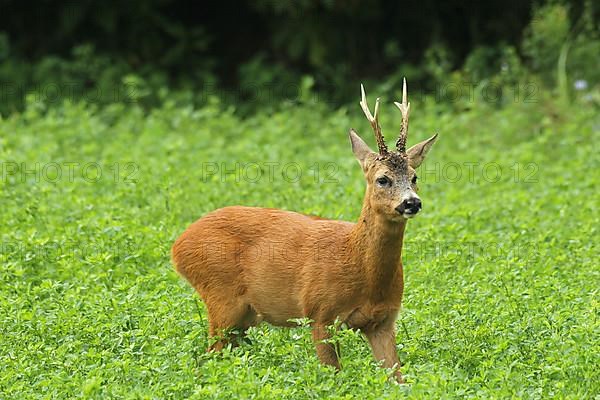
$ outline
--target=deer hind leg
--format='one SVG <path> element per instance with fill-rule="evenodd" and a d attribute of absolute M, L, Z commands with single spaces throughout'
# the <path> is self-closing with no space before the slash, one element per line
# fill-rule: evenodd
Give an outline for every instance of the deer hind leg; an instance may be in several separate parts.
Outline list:
<path fill-rule="evenodd" d="M 253 308 L 248 304 L 241 302 L 228 302 L 230 303 L 207 304 L 209 324 L 209 335 L 211 342 L 207 351 L 221 351 L 226 345 L 230 343 L 234 346 L 239 345 L 241 340 L 245 338 L 245 335 L 248 328 L 256 324 L 256 314 Z"/>
<path fill-rule="evenodd" d="M 312 335 L 316 348 L 317 355 L 321 362 L 326 365 L 330 365 L 334 367 L 339 370 L 340 366 L 337 353 L 336 352 L 336 347 L 331 343 L 324 342 L 331 337 L 326 326 L 323 324 L 313 324 L 312 329 Z"/>
<path fill-rule="evenodd" d="M 394 322 L 392 318 L 384 323 L 372 329 L 365 331 L 364 333 L 368 340 L 372 349 L 374 357 L 378 360 L 383 362 L 383 368 L 390 368 L 394 370 L 394 378 L 400 383 L 404 383 L 400 370 L 400 362 L 397 354 L 396 345 L 396 336 Z"/>

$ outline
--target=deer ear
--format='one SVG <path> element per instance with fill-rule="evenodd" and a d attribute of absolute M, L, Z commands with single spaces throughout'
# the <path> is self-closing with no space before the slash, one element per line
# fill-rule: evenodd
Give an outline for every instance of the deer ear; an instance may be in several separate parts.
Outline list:
<path fill-rule="evenodd" d="M 437 138 L 438 134 L 436 134 L 430 138 L 415 145 L 408 149 L 407 153 L 409 160 L 409 165 L 414 169 L 418 168 L 424 160 L 426 155 L 429 151 L 435 142 Z"/>
<path fill-rule="evenodd" d="M 374 153 L 356 132 L 354 129 L 350 129 L 349 134 L 350 139 L 352 146 L 352 151 L 364 170 L 366 170 L 366 163 L 369 155 Z"/>

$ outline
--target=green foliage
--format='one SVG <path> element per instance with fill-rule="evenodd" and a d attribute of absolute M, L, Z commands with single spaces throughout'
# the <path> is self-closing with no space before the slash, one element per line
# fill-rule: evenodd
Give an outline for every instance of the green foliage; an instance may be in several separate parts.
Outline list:
<path fill-rule="evenodd" d="M 321 102 L 301 101 L 301 105 L 283 104 L 277 111 L 256 113 L 243 119 L 212 96 L 199 108 L 184 99 L 167 96 L 160 106 L 147 110 L 138 103 L 117 103 L 104 107 L 82 102 L 68 102 L 52 107 L 33 99 L 23 111 L 0 120 L 1 206 L 0 337 L 0 398 L 22 399 L 279 398 L 420 398 L 593 398 L 600 393 L 598 229 L 600 223 L 594 198 L 599 182 L 599 157 L 593 145 L 598 139 L 598 107 L 588 101 L 565 106 L 552 101 L 551 94 L 541 90 L 533 102 L 509 102 L 502 109 L 463 102 L 461 112 L 452 112 L 429 97 L 412 99 L 411 144 L 437 130 L 441 137 L 419 172 L 424 211 L 408 226 L 404 253 L 406 288 L 403 308 L 398 321 L 398 349 L 409 384 L 402 387 L 388 381 L 386 371 L 378 368 L 359 332 L 342 330 L 333 340 L 341 345 L 343 370 L 337 374 L 317 362 L 306 321 L 299 320 L 297 329 L 280 329 L 262 325 L 249 331 L 251 342 L 215 355 L 203 352 L 208 344 L 206 310 L 189 286 L 172 271 L 169 252 L 173 240 L 194 220 L 212 209 L 233 204 L 275 207 L 353 221 L 359 214 L 364 188 L 363 178 L 347 142 L 348 127 L 355 127 L 372 144 L 371 132 L 357 105 L 335 111 Z M 385 98 L 381 121 L 390 141 L 397 130 L 398 113 Z M 302 87 L 309 91 L 314 82 L 306 77 Z M 267 162 L 279 163 L 270 176 Z M 262 170 L 261 178 L 255 181 L 256 165 Z"/>
<path fill-rule="evenodd" d="M 531 65 L 534 71 L 542 75 L 549 84 L 554 81 L 556 68 L 561 50 L 568 40 L 570 27 L 570 22 L 568 16 L 568 12 L 565 6 L 558 4 L 548 4 L 536 10 L 531 23 L 527 30 L 523 43 L 523 50 L 525 55 L 529 57 Z"/>
<path fill-rule="evenodd" d="M 424 55 L 425 60 L 424 63 L 426 70 L 435 82 L 444 82 L 444 81 L 452 71 L 454 63 L 452 60 L 452 55 L 448 48 L 440 44 L 434 44 L 428 48 Z"/>
<path fill-rule="evenodd" d="M 369 7 L 355 1 L 303 0 L 299 2 L 259 1 L 239 4 L 235 14 L 227 3 L 213 3 L 192 22 L 187 5 L 175 0 L 134 0 L 120 3 L 76 2 L 39 4 L 33 16 L 29 4 L 13 2 L 0 36 L 0 252 L 0 398 L 291 398 L 596 398 L 600 393 L 599 319 L 597 250 L 599 220 L 593 199 L 598 184 L 599 157 L 592 144 L 598 140 L 600 100 L 598 58 L 600 51 L 596 2 L 541 2 L 528 25 L 530 5 L 519 0 L 472 3 L 464 17 L 455 3 L 374 1 Z M 409 224 L 404 253 L 406 284 L 404 307 L 397 322 L 399 353 L 409 385 L 390 384 L 386 371 L 378 368 L 359 332 L 342 329 L 330 340 L 341 346 L 343 370 L 337 374 L 317 362 L 305 318 L 292 331 L 263 325 L 248 332 L 252 343 L 209 355 L 205 306 L 170 266 L 170 245 L 189 223 L 212 209 L 233 204 L 275 207 L 346 220 L 357 219 L 364 189 L 363 179 L 348 147 L 346 132 L 353 126 L 370 139 L 369 128 L 356 104 L 360 80 L 387 105 L 399 98 L 403 76 L 408 77 L 413 107 L 411 142 L 424 138 L 427 132 L 440 132 L 440 139 L 419 174 L 425 207 L 422 215 Z M 381 118 L 388 141 L 397 130 L 398 110 L 385 106 Z"/>
<path fill-rule="evenodd" d="M 531 23 L 526 31 L 523 43 L 523 52 L 527 57 L 532 70 L 544 80 L 545 84 L 550 86 L 557 85 L 562 97 L 569 97 L 570 88 L 576 81 L 585 82 L 586 87 L 600 85 L 600 73 L 597 67 L 600 51 L 600 37 L 597 24 L 593 16 L 594 12 L 591 1 L 586 1 L 584 9 L 579 19 L 572 23 L 569 17 L 569 8 L 561 3 L 551 3 L 536 9 Z"/>
<path fill-rule="evenodd" d="M 303 79 L 312 78 L 311 94 L 316 93 L 321 100 L 340 106 L 356 95 L 355 82 L 383 82 L 381 89 L 390 97 L 405 75 L 413 87 L 425 92 L 437 91 L 452 74 L 475 85 L 485 86 L 488 82 L 503 86 L 535 80 L 550 88 L 558 87 L 564 98 L 574 97 L 571 88 L 575 82 L 586 82 L 588 88 L 595 88 L 600 80 L 596 59 L 600 49 L 597 4 L 591 0 L 558 2 L 545 1 L 533 3 L 516 0 L 475 2 L 465 8 L 460 0 L 405 2 L 374 0 L 367 6 L 357 1 L 308 0 L 288 2 L 266 0 L 238 3 L 234 13 L 227 2 L 213 2 L 192 13 L 189 2 L 178 0 L 132 0 L 117 4 L 87 1 L 37 4 L 34 11 L 26 3 L 10 2 L 1 5 L 3 14 L 8 15 L 0 33 L 0 115 L 22 110 L 28 93 L 41 98 L 49 105 L 80 99 L 100 105 L 135 101 L 147 108 L 159 106 L 167 98 L 200 105 L 213 95 L 245 115 L 267 107 L 276 108 L 284 103 L 304 101 L 306 94 L 302 92 Z M 587 90 L 577 90 L 577 97 L 590 97 Z"/>
<path fill-rule="evenodd" d="M 592 1 L 585 1 L 585 9 L 583 14 L 575 28 L 574 36 L 570 46 L 568 57 L 567 66 L 571 82 L 586 81 L 588 88 L 597 88 L 600 83 L 600 70 L 594 66 L 600 61 L 600 32 L 598 28 L 598 22 L 594 20 L 593 15 Z M 585 90 L 583 95 L 589 95 L 589 91 Z"/>
<path fill-rule="evenodd" d="M 134 74 L 131 68 L 126 62 L 104 55 L 97 54 L 92 45 L 83 45 L 74 48 L 69 58 L 63 58 L 49 55 L 36 64 L 28 64 L 16 59 L 8 59 L 0 68 L 0 79 L 3 97 L 0 103 L 0 113 L 5 115 L 23 108 L 25 98 L 29 96 L 49 106 L 61 104 L 66 101 L 85 101 L 89 103 L 100 104 L 140 102 L 150 95 L 146 81 L 153 82 L 154 89 L 166 85 L 165 75 L 156 70 L 144 72 L 145 78 Z"/>

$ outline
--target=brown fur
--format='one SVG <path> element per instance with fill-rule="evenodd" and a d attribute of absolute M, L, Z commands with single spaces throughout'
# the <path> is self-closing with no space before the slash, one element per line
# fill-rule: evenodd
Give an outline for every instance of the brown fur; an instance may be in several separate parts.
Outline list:
<path fill-rule="evenodd" d="M 226 330 L 234 328 L 242 334 L 249 327 L 264 321 L 280 326 L 293 326 L 289 319 L 307 317 L 312 320 L 312 330 L 318 356 L 323 363 L 339 368 L 338 356 L 333 346 L 323 341 L 329 337 L 327 327 L 338 318 L 350 327 L 359 329 L 365 334 L 377 359 L 383 361 L 383 367 L 393 368 L 396 379 L 402 382 L 395 342 L 395 320 L 401 304 L 404 286 L 401 253 L 406 220 L 394 209 L 404 197 L 417 189 L 410 182 L 417 164 L 410 158 L 411 151 L 422 158 L 435 139 L 414 146 L 430 146 L 425 149 L 409 150 L 408 155 L 381 157 L 371 151 L 353 131 L 351 137 L 354 152 L 365 172 L 367 187 L 360 218 L 356 224 L 274 209 L 233 206 L 211 212 L 191 225 L 176 241 L 172 249 L 172 258 L 178 272 L 190 282 L 207 305 L 209 321 L 209 334 L 218 338 L 210 350 L 220 350 L 228 340 L 237 338 Z M 375 182 L 383 173 L 396 183 L 388 188 L 379 187 Z"/>

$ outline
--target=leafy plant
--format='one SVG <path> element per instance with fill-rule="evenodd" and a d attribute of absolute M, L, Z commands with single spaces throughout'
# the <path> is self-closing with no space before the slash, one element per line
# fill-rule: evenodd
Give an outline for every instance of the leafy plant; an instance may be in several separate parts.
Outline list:
<path fill-rule="evenodd" d="M 72 101 L 48 107 L 32 100 L 25 109 L 0 120 L 0 238 L 0 398 L 22 399 L 123 398 L 292 398 L 594 398 L 600 391 L 599 317 L 597 252 L 599 218 L 593 198 L 599 183 L 599 159 L 593 145 L 599 121 L 596 105 L 581 101 L 563 106 L 550 92 L 540 92 L 536 102 L 511 102 L 500 108 L 474 106 L 452 113 L 429 96 L 414 100 L 410 142 L 425 138 L 425 132 L 440 132 L 440 140 L 419 173 L 424 213 L 408 224 L 404 254 L 406 286 L 403 307 L 397 322 L 397 344 L 408 385 L 389 383 L 386 371 L 378 368 L 359 332 L 340 330 L 332 340 L 340 345 L 343 368 L 339 373 L 321 365 L 315 355 L 307 320 L 299 320 L 297 329 L 282 329 L 261 325 L 248 331 L 249 341 L 218 354 L 204 352 L 208 345 L 206 309 L 190 287 L 172 270 L 169 252 L 174 239 L 195 219 L 217 207 L 236 204 L 276 207 L 352 221 L 358 217 L 364 190 L 363 176 L 347 144 L 348 127 L 356 127 L 370 143 L 369 127 L 357 106 L 335 110 L 322 103 L 304 103 L 242 117 L 212 96 L 198 108 L 183 99 L 168 98 L 162 105 L 147 110 L 138 103 L 117 103 L 106 106 Z M 390 141 L 397 128 L 397 109 L 381 106 L 383 129 Z"/>

